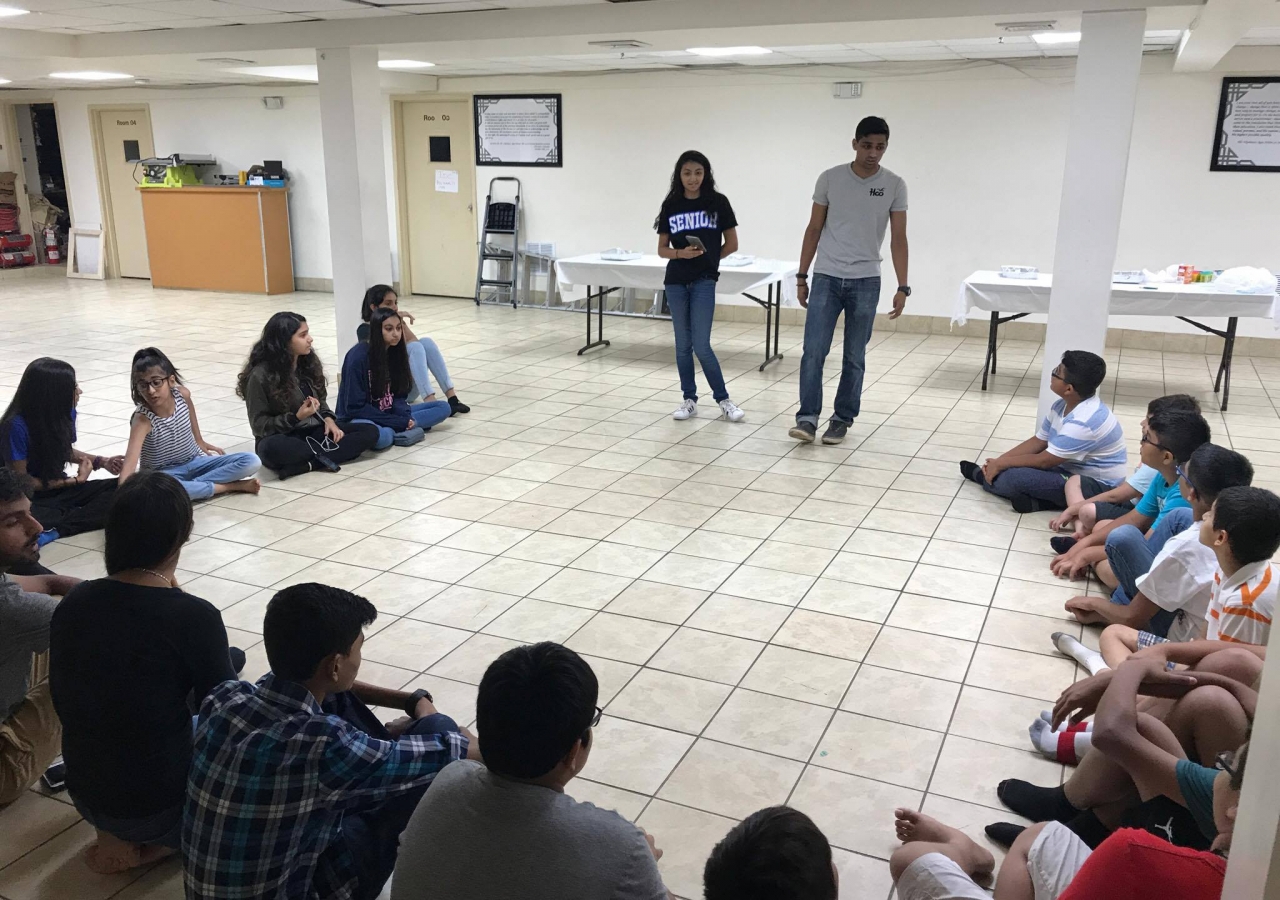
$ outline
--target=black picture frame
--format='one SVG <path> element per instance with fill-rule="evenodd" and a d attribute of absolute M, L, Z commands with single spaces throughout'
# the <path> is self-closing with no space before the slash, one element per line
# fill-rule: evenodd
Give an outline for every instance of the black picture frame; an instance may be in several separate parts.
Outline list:
<path fill-rule="evenodd" d="M 563 168 L 563 99 L 560 93 L 509 93 L 505 94 L 478 94 L 473 96 L 473 122 L 476 162 L 477 166 L 544 167 Z M 551 154 L 536 161 L 506 161 L 488 154 L 482 143 L 481 126 L 483 115 L 486 108 L 500 101 L 513 100 L 534 100 L 554 111 L 556 133 L 555 144 Z"/>
<path fill-rule="evenodd" d="M 1228 144 L 1224 125 L 1235 103 L 1251 90 L 1270 84 L 1280 83 L 1280 76 L 1223 77 L 1215 129 L 1215 133 L 1209 171 L 1218 172 L 1280 172 L 1280 166 L 1264 165 L 1255 165 L 1251 161 L 1239 159 Z"/>

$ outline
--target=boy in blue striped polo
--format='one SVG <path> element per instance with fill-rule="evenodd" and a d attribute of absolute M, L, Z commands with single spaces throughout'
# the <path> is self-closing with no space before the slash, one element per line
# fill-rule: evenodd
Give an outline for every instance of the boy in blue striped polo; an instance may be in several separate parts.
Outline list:
<path fill-rule="evenodd" d="M 1051 373 L 1051 390 L 1059 396 L 1039 426 L 1035 435 L 981 466 L 971 460 L 959 462 L 964 477 L 981 485 L 985 490 L 1010 500 L 1014 510 L 1020 513 L 1066 508 L 1065 482 L 1072 475 L 1086 476 L 1113 486 L 1125 479 L 1127 455 L 1121 426 L 1109 408 L 1095 395 L 1106 374 L 1106 362 L 1096 354 L 1078 350 L 1064 352 L 1060 365 Z"/>

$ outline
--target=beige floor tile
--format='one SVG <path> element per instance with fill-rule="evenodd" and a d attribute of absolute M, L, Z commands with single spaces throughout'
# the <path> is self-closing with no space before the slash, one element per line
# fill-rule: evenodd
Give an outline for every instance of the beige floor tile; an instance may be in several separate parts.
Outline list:
<path fill-rule="evenodd" d="M 737 569 L 719 588 L 723 593 L 780 604 L 796 605 L 815 581 L 815 577 L 744 565 Z"/>
<path fill-rule="evenodd" d="M 724 594 L 714 594 L 708 598 L 688 620 L 686 624 L 692 627 L 723 634 L 768 642 L 789 615 L 788 608 L 779 604 L 756 601 Z"/>
<path fill-rule="evenodd" d="M 754 538 L 750 538 L 702 529 L 697 529 L 674 548 L 676 552 L 685 555 L 713 559 L 734 563 L 742 563 L 760 546 L 761 540 Z"/>
<path fill-rule="evenodd" d="M 983 547 L 972 544 L 935 539 L 931 540 L 920 561 L 924 564 L 978 573 L 999 576 L 1007 553 L 1002 549 Z"/>
<path fill-rule="evenodd" d="M 1081 626 L 1073 620 L 1062 618 L 1050 618 L 998 609 L 990 609 L 980 640 L 984 643 L 1030 652 L 1056 656 L 1060 655 L 1051 640 L 1051 634 L 1059 631 L 1068 633 L 1077 638 L 1081 636 Z"/>
<path fill-rule="evenodd" d="M 655 799 L 637 821 L 638 825 L 654 835 L 657 846 L 664 851 L 658 865 L 665 885 L 672 893 L 685 898 L 702 897 L 702 875 L 707 857 L 715 845 L 736 823 L 733 819 L 714 815 Z"/>
<path fill-rule="evenodd" d="M 484 554 L 435 546 L 428 548 L 395 568 L 396 573 L 453 583 L 461 580 L 494 558 Z"/>
<path fill-rule="evenodd" d="M 770 542 L 780 541 L 792 544 L 838 551 L 850 538 L 854 529 L 845 526 L 789 519 L 771 535 Z"/>
<path fill-rule="evenodd" d="M 890 626 L 972 641 L 976 641 L 981 633 L 988 610 L 980 606 L 948 600 L 902 593 L 886 623 Z"/>
<path fill-rule="evenodd" d="M 445 583 L 389 572 L 384 572 L 361 586 L 361 594 L 371 601 L 379 611 L 380 615 L 399 616 L 407 613 L 449 586 Z"/>
<path fill-rule="evenodd" d="M 592 803 L 601 808 L 615 811 L 630 821 L 634 821 L 651 799 L 646 795 L 620 789 L 596 782 L 583 777 L 577 777 L 565 787 L 565 792 L 578 801 Z"/>
<path fill-rule="evenodd" d="M 532 592 L 531 596 L 539 599 L 596 610 L 602 609 L 630 583 L 631 579 L 626 577 L 576 569 L 561 569 Z"/>
<path fill-rule="evenodd" d="M 946 738 L 929 788 L 932 793 L 1000 810 L 1004 809 L 995 794 L 1001 780 L 1016 778 L 1047 786 L 1056 786 L 1061 780 L 1062 766 L 1045 758 L 1029 748 L 1020 750 L 952 735 Z"/>
<path fill-rule="evenodd" d="M 570 565 L 575 569 L 582 569 L 631 579 L 639 576 L 663 556 L 661 551 L 635 547 L 608 541 L 602 541 L 575 559 Z"/>
<path fill-rule="evenodd" d="M 872 665 L 959 682 L 964 679 L 975 645 L 962 640 L 884 627 L 866 657 L 865 662 Z"/>
<path fill-rule="evenodd" d="M 487 590 L 493 590 L 523 596 L 531 593 L 539 586 L 559 571 L 558 567 L 546 564 L 501 557 L 492 559 L 459 582 L 464 585 Z"/>
<path fill-rule="evenodd" d="M 657 797 L 689 807 L 739 819 L 765 807 L 784 804 L 804 767 L 800 762 L 703 739 L 699 739 L 667 780 Z"/>
<path fill-rule="evenodd" d="M 841 711 L 836 714 L 819 743 L 811 760 L 812 764 L 907 787 L 923 790 L 927 785 L 944 737 L 942 733 Z"/>
<path fill-rule="evenodd" d="M 632 618 L 600 612 L 583 625 L 567 642 L 567 646 L 579 652 L 636 664 L 644 664 L 675 631 L 675 627 L 664 623 Z"/>
<path fill-rule="evenodd" d="M 311 495 L 298 498 L 267 511 L 270 516 L 314 524 L 343 513 L 353 508 L 354 504 L 346 501 Z"/>
<path fill-rule="evenodd" d="M 910 561 L 863 555 L 858 553 L 840 552 L 822 574 L 824 578 L 888 589 L 896 591 L 901 590 L 911 576 L 917 564 Z"/>
<path fill-rule="evenodd" d="M 854 660 L 862 660 L 875 640 L 880 627 L 876 624 L 860 620 L 801 609 L 796 609 L 770 641 L 777 645 Z"/>
<path fill-rule="evenodd" d="M 918 561 L 928 542 L 927 538 L 873 530 L 868 528 L 858 528 L 840 549 L 863 556 L 879 557 L 914 562 Z"/>
<path fill-rule="evenodd" d="M 944 517 L 933 538 L 949 541 L 999 549 L 1009 549 L 1015 530 L 1012 525 L 978 522 L 949 516 Z"/>
<path fill-rule="evenodd" d="M 407 518 L 411 513 L 398 509 L 375 506 L 371 504 L 362 504 L 337 516 L 324 520 L 319 524 L 360 532 L 364 534 L 375 534 Z"/>
<path fill-rule="evenodd" d="M 592 610 L 551 603 L 526 597 L 484 628 L 485 633 L 529 643 L 548 640 L 563 643 L 595 614 Z"/>
<path fill-rule="evenodd" d="M 877 530 L 927 537 L 931 536 L 939 524 L 941 516 L 884 509 L 873 509 L 862 521 L 861 526 Z"/>
<path fill-rule="evenodd" d="M 476 634 L 430 668 L 428 674 L 478 685 L 486 669 L 502 653 L 528 641 L 503 638 L 487 634 Z"/>
<path fill-rule="evenodd" d="M 730 685 L 716 683 L 697 678 L 647 668 L 641 670 L 609 704 L 606 710 L 610 715 L 694 734 L 700 733 L 721 705 L 732 689 Z"/>
<path fill-rule="evenodd" d="M 824 577 L 817 580 L 806 594 L 800 604 L 799 608 L 882 623 L 891 612 L 899 595 L 899 591 L 836 580 Z"/>
<path fill-rule="evenodd" d="M 965 685 L 962 691 L 950 729 L 951 734 L 1002 745 L 1020 750 L 1031 749 L 1029 734 L 1030 727 L 1043 711 L 1053 705 L 1036 699 L 1011 695 Z"/>
<path fill-rule="evenodd" d="M 426 548 L 424 544 L 375 535 L 358 541 L 331 555 L 329 559 L 336 562 L 373 568 L 386 571 L 411 558 Z"/>
<path fill-rule="evenodd" d="M 251 584 L 261 587 L 267 587 L 304 569 L 317 565 L 316 561 L 310 558 L 263 548 L 211 572 L 216 577 Z M 184 567 L 188 560 L 183 559 Z"/>
<path fill-rule="evenodd" d="M 633 582 L 606 607 L 607 611 L 618 614 L 679 625 L 683 623 L 709 595 L 706 591 L 661 584 L 644 580 L 638 580 Z"/>
<path fill-rule="evenodd" d="M 767 538 L 785 519 L 779 516 L 733 509 L 722 509 L 705 522 L 704 527 L 709 530 L 762 539 Z"/>
<path fill-rule="evenodd" d="M 981 644 L 975 651 L 966 682 L 971 685 L 1023 696 L 1033 697 L 1052 703 L 1076 678 L 1076 664 L 1062 656 L 1048 656 Z"/>
<path fill-rule="evenodd" d="M 704 737 L 798 760 L 805 760 L 811 754 L 832 714 L 830 709 L 786 698 L 740 689 L 734 691 L 704 732 Z"/>
<path fill-rule="evenodd" d="M 915 568 L 905 588 L 907 592 L 985 606 L 989 605 L 998 579 L 997 575 L 989 575 L 921 564 Z"/>
<path fill-rule="evenodd" d="M 869 507 L 813 498 L 807 498 L 791 515 L 796 519 L 854 528 L 861 525 L 870 511 Z"/>
<path fill-rule="evenodd" d="M 832 848 L 832 856 L 839 875 L 839 900 L 881 900 L 889 896 L 892 885 L 892 878 L 884 861 L 837 848 Z"/>
<path fill-rule="evenodd" d="M 563 566 L 568 564 L 597 543 L 593 539 L 575 537 L 544 532 L 535 532 L 501 554 L 511 558 Z"/>
<path fill-rule="evenodd" d="M 208 574 L 254 552 L 253 546 L 215 538 L 203 538 L 189 542 L 181 551 L 179 566 L 186 570 L 203 574 Z M 66 563 L 62 563 L 58 566 L 60 574 L 66 574 Z M 82 558 L 82 554 L 69 559 L 73 561 Z"/>
<path fill-rule="evenodd" d="M 359 532 L 350 531 L 321 525 L 312 525 L 272 544 L 270 549 L 281 552 L 320 559 L 332 556 L 360 540 L 362 536 Z"/>
<path fill-rule="evenodd" d="M 732 685 L 739 682 L 766 645 L 758 642 L 683 626 L 678 630 L 648 662 L 648 667 Z"/>
<path fill-rule="evenodd" d="M 961 688 L 960 684 L 935 678 L 867 665 L 862 665 L 841 705 L 841 709 L 865 715 L 940 732 L 946 731 Z"/>
<path fill-rule="evenodd" d="M 627 521 L 621 517 L 570 510 L 541 529 L 552 533 L 597 539 L 605 538 Z"/>
<path fill-rule="evenodd" d="M 513 595 L 475 589 L 459 585 L 454 585 L 445 589 L 423 604 L 404 615 L 409 618 L 470 631 L 480 630 L 520 600 Z"/>
<path fill-rule="evenodd" d="M 74 898 L 78 900 L 104 900 L 129 885 L 145 873 L 135 870 L 111 876 L 98 875 L 91 872 L 80 857 L 84 850 L 94 839 L 94 829 L 86 822 L 81 821 L 25 855 L 0 871 L 0 896 L 14 900 L 35 900 L 39 898 Z"/>
<path fill-rule="evenodd" d="M 820 575 L 836 554 L 835 551 L 815 546 L 804 546 L 771 540 L 766 540 L 747 560 L 747 565 L 805 576 L 815 576 Z"/>
<path fill-rule="evenodd" d="M 183 589 L 188 593 L 206 600 L 219 609 L 223 609 L 246 598 L 258 590 L 255 586 L 208 576 L 198 576 L 190 579 L 181 579 Z M 43 553 L 40 561 L 47 566 L 56 564 L 45 560 Z"/>
<path fill-rule="evenodd" d="M 591 756 L 583 774 L 598 782 L 614 787 L 652 795 L 663 783 L 695 740 L 694 736 L 606 715 L 595 730 Z"/>
<path fill-rule="evenodd" d="M 918 808 L 923 796 L 922 792 L 811 765 L 805 770 L 788 803 L 811 817 L 835 847 L 887 860 L 898 845 L 893 831 L 894 811 L 898 807 Z"/>
<path fill-rule="evenodd" d="M 217 537 L 218 541 L 233 541 L 259 548 L 272 544 L 289 536 L 305 530 L 309 527 L 304 523 L 291 520 L 258 515 L 219 531 Z M 188 557 L 198 544 L 189 544 L 184 550 L 184 557 Z M 184 558 L 184 562 L 189 567 L 189 561 Z"/>
<path fill-rule="evenodd" d="M 0 810 L 0 821 L 5 824 L 0 830 L 0 869 L 51 839 L 80 821 L 80 816 L 73 806 L 50 797 L 46 797 L 34 791 L 27 791 L 17 800 Z"/>
<path fill-rule="evenodd" d="M 433 513 L 418 513 L 405 517 L 378 532 L 383 536 L 422 543 L 438 543 L 466 528 L 469 523 L 466 519 L 444 517 Z"/>
<path fill-rule="evenodd" d="M 632 493 L 627 493 L 619 489 L 619 483 L 615 482 L 608 490 L 599 492 L 580 504 L 576 508 L 583 511 L 623 516 L 635 516 L 654 503 L 654 498 Z"/>
<path fill-rule="evenodd" d="M 530 530 L 477 522 L 469 525 L 439 542 L 440 546 L 495 555 L 501 554 L 532 534 Z"/>
<path fill-rule="evenodd" d="M 738 567 L 732 563 L 670 553 L 656 563 L 643 574 L 645 580 L 702 590 L 715 591 Z"/>
<path fill-rule="evenodd" d="M 362 655 L 371 660 L 400 668 L 421 671 L 427 669 L 471 637 L 470 633 L 462 630 L 409 619 L 400 619 L 366 640 L 362 649 Z"/>

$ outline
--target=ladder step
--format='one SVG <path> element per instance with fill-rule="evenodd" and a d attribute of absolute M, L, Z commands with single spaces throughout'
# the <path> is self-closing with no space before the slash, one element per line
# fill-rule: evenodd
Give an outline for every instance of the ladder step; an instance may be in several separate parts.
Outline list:
<path fill-rule="evenodd" d="M 483 253 L 482 256 L 485 260 L 500 260 L 509 261 L 513 259 L 512 255 L 508 253 Z"/>
<path fill-rule="evenodd" d="M 482 278 L 477 281 L 481 285 L 509 287 L 514 289 L 515 283 L 511 280 L 504 280 L 486 279 Z"/>
<path fill-rule="evenodd" d="M 485 235 L 494 234 L 511 235 L 515 233 L 515 229 L 507 229 L 487 228 L 483 231 Z"/>

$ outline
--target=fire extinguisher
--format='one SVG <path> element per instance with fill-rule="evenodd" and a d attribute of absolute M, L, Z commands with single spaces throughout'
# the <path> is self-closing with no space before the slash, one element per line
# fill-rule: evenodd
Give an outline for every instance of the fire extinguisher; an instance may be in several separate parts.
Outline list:
<path fill-rule="evenodd" d="M 62 260 L 56 229 L 47 227 L 44 231 L 46 254 L 46 260 L 48 264 L 60 264 Z"/>

